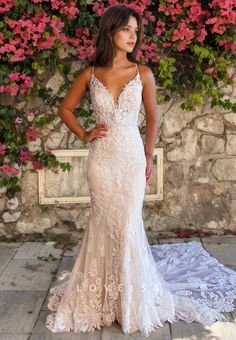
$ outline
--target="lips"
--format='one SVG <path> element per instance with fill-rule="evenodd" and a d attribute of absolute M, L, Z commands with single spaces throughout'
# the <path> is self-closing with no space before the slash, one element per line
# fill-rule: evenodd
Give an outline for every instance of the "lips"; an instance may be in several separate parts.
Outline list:
<path fill-rule="evenodd" d="M 126 43 L 130 46 L 134 46 L 136 44 L 134 42 L 133 42 Z"/>

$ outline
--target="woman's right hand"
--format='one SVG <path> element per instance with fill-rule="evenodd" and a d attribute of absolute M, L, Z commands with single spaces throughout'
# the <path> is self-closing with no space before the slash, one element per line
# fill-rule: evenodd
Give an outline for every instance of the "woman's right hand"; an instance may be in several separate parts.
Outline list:
<path fill-rule="evenodd" d="M 91 142 L 93 140 L 97 138 L 102 138 L 108 135 L 105 133 L 104 132 L 108 130 L 108 126 L 107 128 L 106 124 L 96 124 L 96 125 L 93 129 L 89 131 L 85 131 L 83 137 L 82 135 L 81 140 L 85 143 Z"/>

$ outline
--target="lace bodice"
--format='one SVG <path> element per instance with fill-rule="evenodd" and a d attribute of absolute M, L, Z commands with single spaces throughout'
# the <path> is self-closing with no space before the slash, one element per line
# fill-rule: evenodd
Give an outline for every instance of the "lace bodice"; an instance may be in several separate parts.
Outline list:
<path fill-rule="evenodd" d="M 142 99 L 142 88 L 143 88 L 138 66 L 137 67 L 137 73 L 135 77 L 127 82 L 120 93 L 118 98 L 118 102 L 116 104 L 114 97 L 104 84 L 96 77 L 94 72 L 94 68 L 93 66 L 90 82 L 90 94 L 92 102 L 94 116 L 96 117 L 97 123 L 104 123 L 110 126 L 137 126 L 138 116 Z"/>

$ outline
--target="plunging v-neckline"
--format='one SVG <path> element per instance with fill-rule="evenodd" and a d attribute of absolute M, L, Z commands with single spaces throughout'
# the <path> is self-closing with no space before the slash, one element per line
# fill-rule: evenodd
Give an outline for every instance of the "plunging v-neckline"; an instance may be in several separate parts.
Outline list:
<path fill-rule="evenodd" d="M 133 79 L 128 80 L 122 88 L 117 98 L 117 101 L 115 101 L 115 99 L 113 95 L 104 83 L 102 82 L 95 76 L 94 72 L 93 70 L 92 76 L 100 83 L 107 93 L 111 96 L 113 103 L 115 107 L 119 107 L 120 98 L 124 91 L 131 82 L 135 81 L 138 76 L 140 76 L 139 73 L 138 69 L 137 72 L 137 73 Z"/>

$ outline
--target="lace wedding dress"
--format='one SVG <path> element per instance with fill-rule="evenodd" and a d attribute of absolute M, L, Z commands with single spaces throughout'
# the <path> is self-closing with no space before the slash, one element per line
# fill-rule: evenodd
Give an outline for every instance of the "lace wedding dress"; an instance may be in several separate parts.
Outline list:
<path fill-rule="evenodd" d="M 200 242 L 193 241 L 186 243 L 154 245 L 149 246 L 142 219 L 142 208 L 146 183 L 145 172 L 146 162 L 142 140 L 137 125 L 138 115 L 142 98 L 142 83 L 137 65 L 137 75 L 125 85 L 120 94 L 117 102 L 107 88 L 96 77 L 93 69 L 90 82 L 90 94 L 97 123 L 106 123 L 109 128 L 107 137 L 94 140 L 90 143 L 87 177 L 91 196 L 91 205 L 89 222 L 72 270 L 69 276 L 65 281 L 50 289 L 48 308 L 50 312 L 47 317 L 45 326 L 53 332 L 93 332 L 105 325 L 110 326 L 115 320 L 120 324 L 124 333 L 132 333 L 138 330 L 145 336 L 162 326 L 165 321 L 173 323 L 180 319 L 188 323 L 196 321 L 209 326 L 217 320 L 228 320 L 221 312 L 233 311 L 236 294 L 236 272 L 226 267 L 204 250 Z"/>

